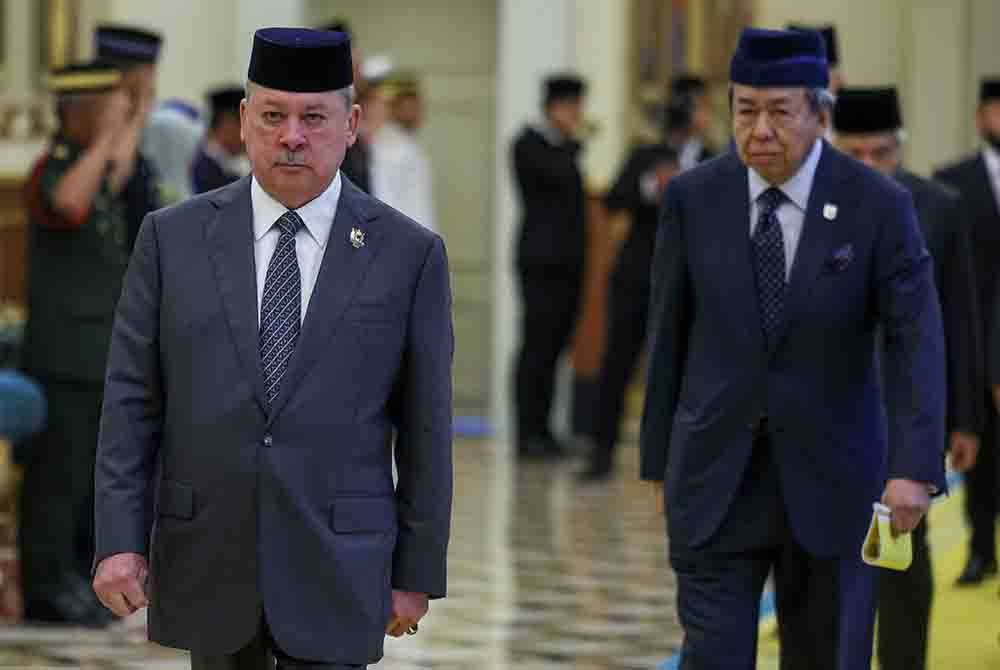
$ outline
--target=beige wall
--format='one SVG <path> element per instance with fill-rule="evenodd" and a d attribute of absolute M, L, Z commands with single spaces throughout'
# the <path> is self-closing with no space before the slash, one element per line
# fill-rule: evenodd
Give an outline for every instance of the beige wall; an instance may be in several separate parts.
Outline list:
<path fill-rule="evenodd" d="M 488 409 L 491 360 L 492 207 L 494 194 L 495 110 L 497 17 L 495 0 L 420 0 L 340 0 L 336 4 L 316 0 L 306 3 L 306 23 L 317 26 L 339 16 L 348 20 L 363 58 L 383 54 L 397 66 L 416 70 L 420 77 L 427 119 L 419 135 L 430 157 L 438 228 L 447 243 L 451 271 L 456 342 L 455 365 L 455 406 L 460 413 L 484 414 Z"/>
<path fill-rule="evenodd" d="M 179 97 L 195 104 L 202 104 L 205 91 L 216 85 L 237 82 L 242 83 L 245 78 L 253 32 L 256 28 L 268 25 L 300 25 L 303 20 L 302 2 L 291 0 L 276 2 L 258 0 L 79 0 L 79 21 L 81 56 L 92 56 L 93 30 L 98 23 L 111 22 L 150 28 L 163 34 L 165 39 L 158 75 L 158 97 L 162 99 Z"/>
<path fill-rule="evenodd" d="M 599 190 L 607 188 L 618 170 L 626 148 L 628 64 L 629 3 L 622 0 L 572 0 L 570 7 L 570 18 L 573 37 L 571 61 L 573 65 L 589 83 L 589 93 L 586 105 L 586 116 L 600 125 L 598 133 L 587 145 L 583 157 L 583 169 L 591 186 Z"/>

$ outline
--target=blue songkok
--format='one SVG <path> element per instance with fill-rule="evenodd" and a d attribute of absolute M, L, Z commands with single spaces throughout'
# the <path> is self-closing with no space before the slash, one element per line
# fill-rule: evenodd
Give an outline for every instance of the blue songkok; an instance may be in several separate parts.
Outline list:
<path fill-rule="evenodd" d="M 823 37 L 818 32 L 805 30 L 781 31 L 752 28 L 745 28 L 741 34 L 738 45 L 731 61 L 730 82 L 755 87 L 793 87 L 826 88 L 829 83 L 828 65 Z"/>

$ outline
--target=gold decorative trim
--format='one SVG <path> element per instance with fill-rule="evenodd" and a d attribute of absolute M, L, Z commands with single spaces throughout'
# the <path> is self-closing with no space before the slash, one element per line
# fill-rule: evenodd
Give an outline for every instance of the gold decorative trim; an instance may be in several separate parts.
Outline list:
<path fill-rule="evenodd" d="M 49 75 L 47 81 L 49 88 L 56 92 L 62 93 L 67 92 L 75 92 L 111 88 L 119 84 L 121 79 L 121 73 L 114 70 L 103 72 L 79 72 Z"/>

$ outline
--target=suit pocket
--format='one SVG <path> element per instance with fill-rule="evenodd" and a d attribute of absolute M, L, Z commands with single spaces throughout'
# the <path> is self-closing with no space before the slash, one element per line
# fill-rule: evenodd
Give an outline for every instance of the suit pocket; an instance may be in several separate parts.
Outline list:
<path fill-rule="evenodd" d="M 158 516 L 189 520 L 194 518 L 194 495 L 192 486 L 185 483 L 165 479 L 161 481 L 157 506 L 157 512 Z"/>
<path fill-rule="evenodd" d="M 331 529 L 337 533 L 367 533 L 390 532 L 395 528 L 396 520 L 396 512 L 395 497 L 340 497 L 335 499 L 331 511 Z"/>

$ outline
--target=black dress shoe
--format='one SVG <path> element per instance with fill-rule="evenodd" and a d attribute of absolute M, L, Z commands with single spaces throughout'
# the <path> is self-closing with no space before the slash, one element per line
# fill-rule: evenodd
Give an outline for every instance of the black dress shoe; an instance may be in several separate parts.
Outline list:
<path fill-rule="evenodd" d="M 567 454 L 569 449 L 556 438 L 549 433 L 542 438 L 543 440 L 544 448 L 551 459 L 556 460 L 564 458 Z"/>
<path fill-rule="evenodd" d="M 520 441 L 518 445 L 518 455 L 519 459 L 527 461 L 552 461 L 559 460 L 562 456 L 561 448 L 554 442 L 540 436 L 533 436 Z"/>
<path fill-rule="evenodd" d="M 614 470 L 612 455 L 604 449 L 600 449 L 595 446 L 589 458 L 587 467 L 578 474 L 577 478 L 580 483 L 598 483 L 607 481 L 612 478 Z"/>
<path fill-rule="evenodd" d="M 962 586 L 969 586 L 979 584 L 990 576 L 996 576 L 998 568 L 996 559 L 987 560 L 977 553 L 971 553 L 963 571 L 957 580 L 955 585 Z"/>

